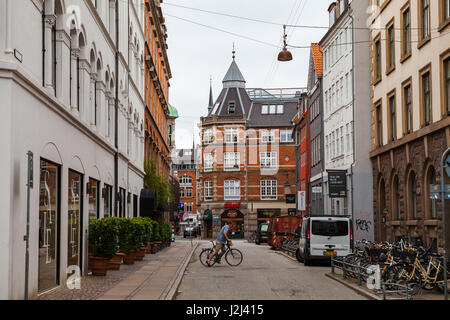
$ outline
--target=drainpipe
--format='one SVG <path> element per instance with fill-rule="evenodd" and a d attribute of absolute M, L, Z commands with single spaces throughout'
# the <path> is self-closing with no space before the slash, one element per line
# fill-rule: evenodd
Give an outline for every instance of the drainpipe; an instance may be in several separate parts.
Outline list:
<path fill-rule="evenodd" d="M 42 84 L 44 88 L 45 86 L 45 54 L 46 50 L 45 43 L 45 1 L 43 2 L 42 17 Z"/>
<path fill-rule="evenodd" d="M 116 8 L 115 13 L 115 24 L 116 44 L 115 42 L 116 47 L 115 68 L 116 72 L 115 95 L 115 133 L 114 131 L 115 139 L 115 147 L 116 149 L 114 157 L 114 214 L 117 218 L 118 214 L 118 169 L 118 147 L 119 149 L 118 142 L 118 112 L 119 102 L 118 98 L 119 94 L 119 0 L 116 0 L 115 3 Z"/>
<path fill-rule="evenodd" d="M 354 223 L 354 195 L 353 168 L 355 164 L 355 151 L 356 153 L 355 142 L 355 75 L 354 77 L 355 71 L 355 31 L 354 22 L 353 11 L 350 7 L 349 15 L 351 19 L 352 27 L 352 136 L 353 148 L 352 152 L 353 158 L 350 175 L 351 180 L 351 203 L 352 207 L 351 211 L 352 223 Z"/>

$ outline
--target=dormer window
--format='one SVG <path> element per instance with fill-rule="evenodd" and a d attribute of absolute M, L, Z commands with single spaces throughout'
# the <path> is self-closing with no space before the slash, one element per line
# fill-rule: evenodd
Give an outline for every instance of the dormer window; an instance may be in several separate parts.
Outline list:
<path fill-rule="evenodd" d="M 230 114 L 234 114 L 235 112 L 236 106 L 236 102 L 234 101 L 230 101 L 228 104 L 228 113 Z"/>

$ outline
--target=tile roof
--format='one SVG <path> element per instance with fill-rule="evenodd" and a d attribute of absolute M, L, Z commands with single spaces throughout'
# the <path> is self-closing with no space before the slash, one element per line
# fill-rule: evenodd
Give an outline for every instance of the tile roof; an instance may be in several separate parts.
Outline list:
<path fill-rule="evenodd" d="M 318 43 L 311 43 L 311 46 L 316 74 L 318 77 L 322 76 L 322 50 L 319 45 Z"/>

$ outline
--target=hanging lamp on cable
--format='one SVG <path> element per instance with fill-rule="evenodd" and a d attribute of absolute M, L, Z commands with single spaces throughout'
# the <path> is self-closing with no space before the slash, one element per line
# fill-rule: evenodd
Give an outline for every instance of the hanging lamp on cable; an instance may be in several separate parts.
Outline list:
<path fill-rule="evenodd" d="M 287 46 L 286 37 L 287 39 L 286 30 L 286 25 L 283 26 L 284 30 L 284 36 L 283 34 L 284 41 L 284 45 L 282 50 L 278 55 L 278 61 L 291 61 L 293 58 L 291 52 L 287 50 Z"/>

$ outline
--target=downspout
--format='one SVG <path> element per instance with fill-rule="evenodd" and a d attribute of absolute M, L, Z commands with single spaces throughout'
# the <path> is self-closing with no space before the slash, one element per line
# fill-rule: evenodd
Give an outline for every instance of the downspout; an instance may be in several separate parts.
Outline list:
<path fill-rule="evenodd" d="M 45 86 L 45 55 L 46 51 L 45 42 L 45 1 L 43 2 L 42 17 L 42 84 L 44 88 Z"/>
<path fill-rule="evenodd" d="M 118 112 L 119 102 L 118 98 L 119 94 L 119 5 L 119 0 L 116 0 L 115 3 L 116 8 L 115 13 L 115 19 L 116 47 L 115 68 L 116 72 L 115 95 L 115 133 L 114 131 L 115 139 L 115 149 L 116 149 L 114 157 L 114 191 L 115 189 L 114 198 L 114 214 L 117 218 L 118 214 L 118 194 L 119 196 L 118 187 L 118 147 L 119 149 L 118 142 Z"/>
<path fill-rule="evenodd" d="M 349 15 L 351 19 L 352 27 L 352 131 L 353 153 L 352 151 L 353 157 L 353 161 L 351 167 L 351 171 L 350 175 L 351 181 L 351 199 L 352 211 L 351 209 L 352 225 L 354 222 L 354 195 L 353 170 L 355 163 L 355 154 L 356 150 L 355 145 L 356 147 L 355 140 L 355 75 L 354 77 L 355 71 L 354 69 L 355 65 L 355 31 L 354 22 L 353 11 L 350 7 Z"/>

